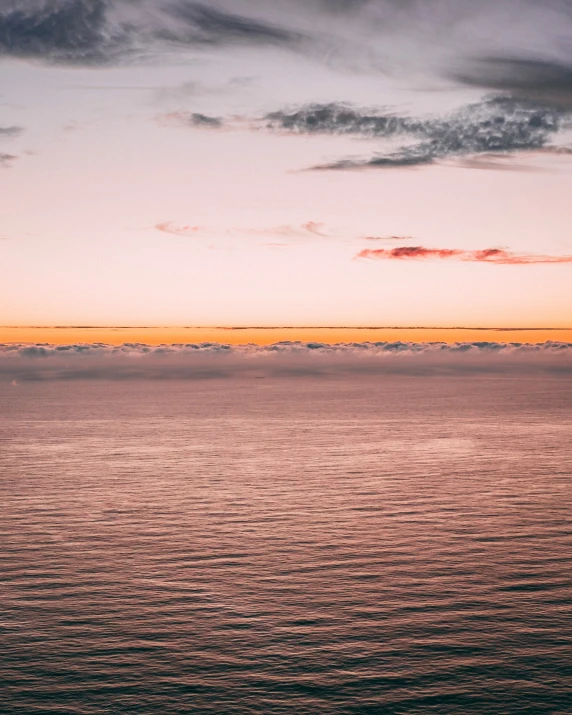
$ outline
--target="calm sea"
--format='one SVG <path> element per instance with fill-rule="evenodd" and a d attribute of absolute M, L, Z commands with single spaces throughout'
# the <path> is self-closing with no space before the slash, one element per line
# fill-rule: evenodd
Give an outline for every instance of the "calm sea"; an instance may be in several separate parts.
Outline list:
<path fill-rule="evenodd" d="M 176 713 L 413 714 L 572 714 L 572 381 L 568 378 L 351 376 L 171 381 L 49 381 L 0 386 L 1 552 L 2 596 L 0 666 L 3 715 L 49 713 L 167 715 Z"/>

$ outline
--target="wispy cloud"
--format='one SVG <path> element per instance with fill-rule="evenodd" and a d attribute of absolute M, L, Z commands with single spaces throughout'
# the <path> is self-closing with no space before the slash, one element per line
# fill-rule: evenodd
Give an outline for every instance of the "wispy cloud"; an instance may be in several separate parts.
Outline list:
<path fill-rule="evenodd" d="M 364 249 L 357 254 L 356 258 L 383 260 L 397 260 L 401 261 L 437 259 L 444 260 L 455 260 L 467 262 L 475 262 L 508 265 L 521 265 L 544 264 L 572 263 L 572 256 L 556 256 L 540 254 L 520 254 L 497 248 L 492 248 L 476 250 L 427 248 L 423 246 L 403 246 L 392 249 Z"/>
<path fill-rule="evenodd" d="M 178 225 L 169 221 L 156 223 L 155 227 L 158 231 L 169 234 L 179 236 L 198 236 L 206 230 L 203 227 L 195 225 L 196 226 L 188 225 Z"/>
<path fill-rule="evenodd" d="M 216 8 L 210 4 L 181 0 L 165 5 L 165 13 L 176 21 L 172 26 L 163 28 L 160 34 L 164 39 L 184 44 L 224 44 L 245 42 L 249 44 L 267 44 L 290 45 L 302 39 L 300 34 L 263 19 L 257 19 L 247 14 L 240 14 L 228 11 L 222 7 Z"/>
<path fill-rule="evenodd" d="M 212 228 L 196 225 L 180 225 L 170 221 L 156 223 L 155 228 L 159 231 L 173 235 L 194 237 L 204 235 L 231 236 L 235 235 L 269 237 L 288 239 L 296 239 L 312 237 L 328 237 L 330 233 L 324 223 L 309 221 L 298 225 L 290 224 L 284 224 L 276 226 L 258 228 L 238 227 L 233 227 L 221 229 Z"/>
<path fill-rule="evenodd" d="M 255 78 L 250 76 L 236 76 L 221 84 L 208 84 L 197 80 L 187 81 L 174 85 L 158 87 L 151 87 L 148 89 L 155 89 L 155 99 L 160 102 L 186 100 L 190 98 L 227 95 L 232 93 L 249 89 L 255 84 Z"/>
<path fill-rule="evenodd" d="M 369 235 L 363 237 L 364 240 L 373 241 L 385 242 L 406 241 L 404 240 L 410 241 L 414 239 L 410 236 L 400 236 L 396 235 L 384 236 L 377 236 Z"/>
<path fill-rule="evenodd" d="M 309 221 L 300 225 L 285 224 L 272 227 L 258 228 L 240 228 L 230 229 L 231 232 L 236 233 L 265 236 L 271 236 L 287 238 L 305 237 L 310 236 L 326 237 L 330 235 L 325 224 L 313 221 Z"/>
<path fill-rule="evenodd" d="M 410 374 L 414 375 L 499 373 L 524 374 L 541 371 L 568 376 L 572 373 L 572 344 L 552 342 L 539 344 L 482 342 L 444 343 L 378 342 L 332 344 L 316 342 L 306 343 L 286 341 L 267 346 L 246 345 L 238 346 L 216 343 L 181 344 L 152 346 L 136 343 L 113 346 L 99 343 L 62 345 L 0 344 L 0 380 L 9 381 L 58 379 L 67 380 L 90 379 L 195 379 L 271 377 L 288 378 L 307 376 Z"/>

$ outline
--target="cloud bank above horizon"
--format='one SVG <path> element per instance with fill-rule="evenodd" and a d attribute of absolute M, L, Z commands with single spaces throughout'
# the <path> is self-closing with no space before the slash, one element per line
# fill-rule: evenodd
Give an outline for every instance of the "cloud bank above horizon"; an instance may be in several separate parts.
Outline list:
<path fill-rule="evenodd" d="M 572 372 L 572 343 L 550 342 L 536 344 L 528 343 L 467 342 L 450 344 L 442 343 L 385 342 L 345 343 L 333 344 L 285 341 L 267 346 L 214 343 L 180 344 L 153 346 L 137 343 L 127 343 L 117 347 L 100 343 L 61 345 L 39 344 L 0 344 L 0 379 L 9 382 L 42 380 L 121 379 L 206 379 L 240 377 L 368 376 L 382 375 L 495 374 L 512 375 L 545 373 L 570 376 Z"/>

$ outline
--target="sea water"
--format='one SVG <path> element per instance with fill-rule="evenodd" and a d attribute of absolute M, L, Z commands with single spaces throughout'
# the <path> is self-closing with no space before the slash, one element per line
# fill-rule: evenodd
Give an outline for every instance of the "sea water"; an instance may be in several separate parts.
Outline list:
<path fill-rule="evenodd" d="M 0 665 L 3 714 L 35 715 L 41 713 L 169 715 L 177 713 L 416 714 L 568 714 L 572 712 L 572 381 L 565 377 L 434 376 L 298 377 L 185 380 L 52 380 L 0 385 L 1 550 L 2 598 Z"/>

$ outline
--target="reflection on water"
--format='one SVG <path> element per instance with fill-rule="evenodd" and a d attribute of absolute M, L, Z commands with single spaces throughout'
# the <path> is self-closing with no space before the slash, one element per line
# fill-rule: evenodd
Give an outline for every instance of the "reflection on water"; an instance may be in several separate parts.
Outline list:
<path fill-rule="evenodd" d="M 570 521 L 572 462 L 572 385 L 566 379 L 390 378 L 292 379 L 2 385 L 0 389 L 3 609 L 1 628 L 0 672 L 5 688 L 3 713 L 154 713 L 393 713 L 446 714 L 569 713 L 572 700 L 572 526 Z"/>

